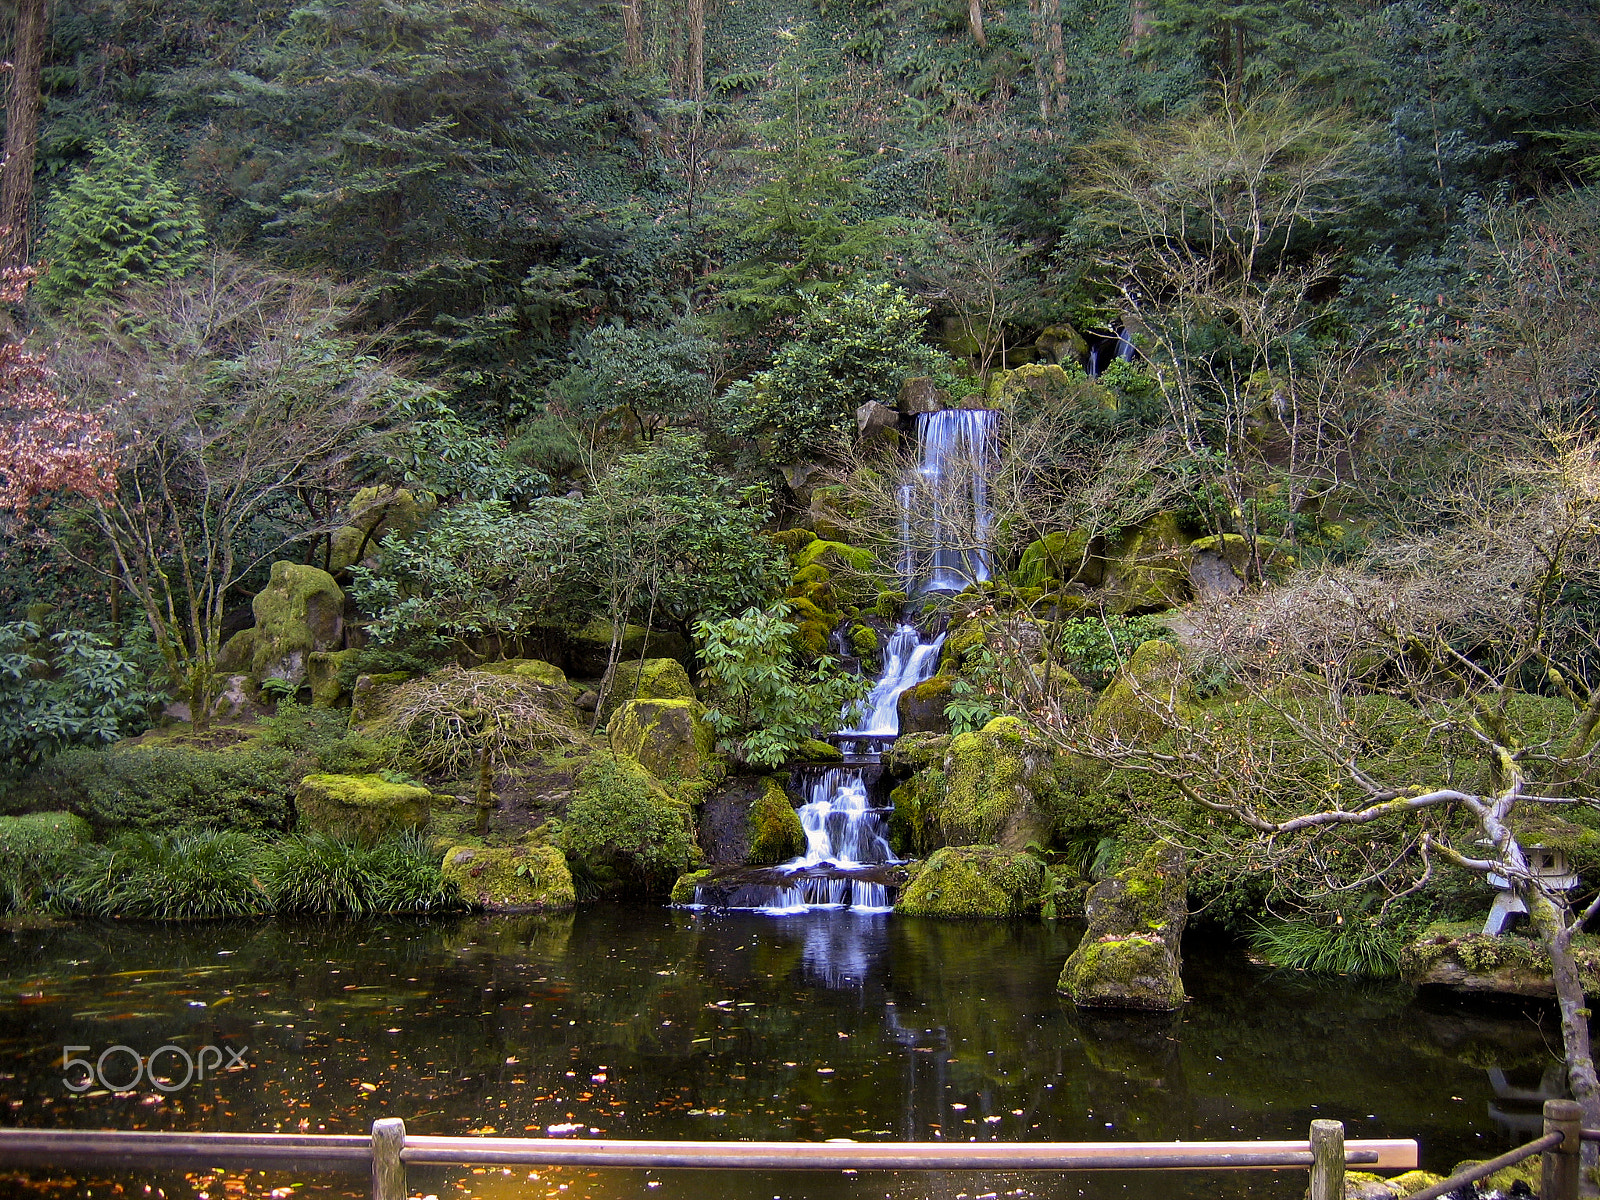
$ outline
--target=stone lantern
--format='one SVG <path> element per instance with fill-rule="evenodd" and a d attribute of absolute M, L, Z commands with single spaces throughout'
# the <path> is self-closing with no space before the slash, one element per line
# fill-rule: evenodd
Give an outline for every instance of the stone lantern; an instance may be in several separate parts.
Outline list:
<path fill-rule="evenodd" d="M 1522 847 L 1530 871 L 1546 889 L 1554 891 L 1568 891 L 1578 886 L 1578 876 L 1571 871 L 1565 851 L 1557 847 L 1534 844 Z M 1510 881 L 1501 875 L 1492 872 L 1487 875 L 1488 883 L 1498 891 L 1483 929 L 1484 934 L 1494 936 L 1504 933 L 1513 915 L 1528 913 L 1525 901 L 1511 889 Z"/>

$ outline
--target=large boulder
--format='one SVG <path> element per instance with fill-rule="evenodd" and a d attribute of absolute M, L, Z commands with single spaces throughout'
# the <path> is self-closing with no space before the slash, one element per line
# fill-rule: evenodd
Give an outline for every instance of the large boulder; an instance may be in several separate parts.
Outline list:
<path fill-rule="evenodd" d="M 941 673 L 902 692 L 897 701 L 898 727 L 901 734 L 930 733 L 941 734 L 950 732 L 950 722 L 945 710 L 952 696 L 952 686 L 957 676 Z"/>
<path fill-rule="evenodd" d="M 1103 579 L 1104 563 L 1097 551 L 1096 540 L 1085 529 L 1053 532 L 1029 544 L 1022 553 L 1014 579 L 1020 587 L 1047 587 L 1054 581 L 1064 584 L 1075 583 L 1097 587 Z"/>
<path fill-rule="evenodd" d="M 1108 608 L 1119 613 L 1170 609 L 1189 601 L 1192 588 L 1190 567 L 1194 552 L 1191 548 L 1193 542 L 1174 513 L 1161 513 L 1122 533 L 1117 543 L 1106 554 L 1103 584 L 1109 594 Z"/>
<path fill-rule="evenodd" d="M 630 701 L 620 706 L 612 716 L 607 727 L 614 749 L 634 758 L 659 779 L 669 781 L 688 781 L 696 779 L 713 766 L 715 755 L 715 734 L 704 720 L 705 708 L 694 699 L 653 699 Z"/>
<path fill-rule="evenodd" d="M 294 799 L 301 828 L 330 835 L 348 841 L 374 841 L 391 834 L 420 829 L 428 825 L 433 797 L 427 789 L 416 785 L 393 783 L 376 774 L 356 775 L 321 774 L 305 776 Z"/>
<path fill-rule="evenodd" d="M 1137 863 L 1093 885 L 1085 907 L 1088 926 L 1080 944 L 1064 967 L 1057 986 L 1078 1006 L 1164 1011 L 1180 1008 L 1185 998 L 1181 975 L 1181 940 L 1187 919 L 1186 856 L 1181 848 L 1164 842 L 1151 847 Z"/>
<path fill-rule="evenodd" d="M 1175 719 L 1181 719 L 1191 705 L 1191 694 L 1183 675 L 1181 655 L 1177 647 L 1163 641 L 1151 640 L 1140 645 L 1126 664 L 1101 695 L 1090 717 L 1091 728 L 1099 736 L 1133 744 L 1153 744 L 1166 733 Z"/>
<path fill-rule="evenodd" d="M 795 809 L 780 780 L 773 776 L 735 775 L 711 789 L 700 808 L 697 839 L 706 861 L 716 866 L 772 865 L 800 855 L 806 847 L 805 833 Z"/>
<path fill-rule="evenodd" d="M 381 539 L 392 533 L 405 534 L 414 531 L 436 506 L 434 499 L 425 492 L 420 498 L 410 490 L 388 486 L 361 488 L 347 506 L 349 524 L 338 529 L 332 534 L 328 569 L 335 573 L 374 558 Z"/>
<path fill-rule="evenodd" d="M 948 407 L 950 396 L 938 387 L 932 378 L 924 376 L 906 378 L 898 392 L 897 405 L 901 413 L 916 415 L 938 412 Z"/>
<path fill-rule="evenodd" d="M 746 818 L 749 850 L 746 861 L 755 865 L 770 865 L 786 861 L 805 853 L 807 842 L 805 831 L 798 814 L 782 786 L 773 777 L 767 777 L 761 793 L 750 804 Z"/>
<path fill-rule="evenodd" d="M 345 690 L 340 675 L 344 665 L 360 651 L 352 650 L 337 651 L 316 651 L 307 656 L 307 680 L 311 690 L 314 707 L 329 708 L 336 707 L 345 696 Z"/>
<path fill-rule="evenodd" d="M 1088 356 L 1088 345 L 1085 338 L 1070 324 L 1059 323 L 1044 328 L 1035 340 L 1034 347 L 1040 354 L 1048 356 L 1051 362 L 1060 365 L 1082 363 Z"/>
<path fill-rule="evenodd" d="M 953 737 L 945 757 L 943 794 L 925 815 L 925 821 L 937 829 L 938 840 L 946 845 L 996 844 L 1010 850 L 1020 850 L 1032 841 L 1048 842 L 1051 823 L 1036 794 L 1052 784 L 1053 755 L 1049 748 L 1036 742 L 1025 725 L 1015 718 L 1004 717 L 992 719 L 984 728 Z"/>
<path fill-rule="evenodd" d="M 609 666 L 613 632 L 611 622 L 597 617 L 570 636 L 569 665 L 572 674 L 579 678 L 601 678 Z M 689 662 L 689 648 L 683 637 L 677 633 L 654 630 L 628 624 L 623 629 L 617 662 L 667 656 L 683 662 Z"/>
<path fill-rule="evenodd" d="M 330 574 L 312 566 L 281 561 L 272 564 L 268 584 L 251 601 L 256 625 L 233 636 L 223 648 L 216 663 L 222 672 L 246 669 L 257 683 L 276 678 L 298 685 L 306 680 L 309 655 L 319 651 L 335 651 L 343 648 L 344 594 Z"/>
<path fill-rule="evenodd" d="M 1046 875 L 1042 862 L 1030 854 L 1008 851 L 996 846 L 941 847 L 915 872 L 901 892 L 894 911 L 909 915 L 973 918 L 1005 918 L 1038 914 L 1042 906 Z"/>
<path fill-rule="evenodd" d="M 601 711 L 601 725 L 605 724 L 618 707 L 632 700 L 670 699 L 674 700 L 695 699 L 695 693 L 687 671 L 681 663 L 671 658 L 654 658 L 642 660 L 632 659 L 621 662 L 607 675 L 602 690 L 605 696 Z"/>
<path fill-rule="evenodd" d="M 900 414 L 894 409 L 873 400 L 869 400 L 856 409 L 856 420 L 859 438 L 862 443 L 883 442 L 892 445 L 898 443 Z"/>
<path fill-rule="evenodd" d="M 560 849 L 549 845 L 520 845 L 509 847 L 464 846 L 451 848 L 443 858 L 444 878 L 457 884 L 460 894 L 469 904 L 493 911 L 515 912 L 560 911 L 575 906 L 575 887 L 567 861 Z"/>

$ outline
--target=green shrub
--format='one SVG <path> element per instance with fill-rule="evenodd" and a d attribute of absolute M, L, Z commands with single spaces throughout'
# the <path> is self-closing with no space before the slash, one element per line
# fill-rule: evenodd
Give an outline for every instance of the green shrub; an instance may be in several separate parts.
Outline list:
<path fill-rule="evenodd" d="M 254 833 L 288 829 L 297 777 L 292 754 L 278 749 L 204 750 L 190 747 L 127 745 L 98 750 L 72 750 L 46 761 L 21 789 L 23 799 L 33 807 L 67 808 L 86 819 L 98 831 L 126 829 L 168 832 L 208 829 L 233 829 Z"/>
<path fill-rule="evenodd" d="M 422 839 L 410 834 L 370 844 L 347 842 L 319 833 L 295 834 L 268 847 L 262 858 L 262 880 L 280 913 L 369 915 L 383 913 L 424 913 L 456 910 L 464 907 L 455 884 L 444 878 L 439 861 Z"/>
<path fill-rule="evenodd" d="M 579 777 L 579 786 L 563 829 L 566 850 L 576 878 L 587 889 L 664 892 L 689 868 L 693 851 L 690 808 L 664 791 L 640 765 L 624 756 L 597 756 Z"/>
<path fill-rule="evenodd" d="M 270 746 L 290 752 L 300 760 L 290 770 L 291 776 L 316 773 L 339 774 L 364 774 L 376 771 L 393 757 L 394 748 L 381 740 L 349 729 L 350 710 L 317 708 L 286 700 L 278 706 L 275 715 L 260 719 L 257 726 L 261 740 Z"/>
<path fill-rule="evenodd" d="M 197 920 L 252 916 L 270 911 L 271 901 L 255 877 L 260 846 L 253 838 L 232 830 L 201 830 L 164 837 L 141 833 L 126 834 L 111 843 L 80 848 L 56 895 L 56 906 L 75 915 L 163 920 Z"/>
<path fill-rule="evenodd" d="M 155 696 L 143 684 L 138 665 L 93 634 L 80 630 L 65 630 L 46 636 L 38 625 L 27 621 L 0 625 L 0 768 L 25 769 L 71 746 L 109 743 L 144 730 Z"/>
<path fill-rule="evenodd" d="M 92 146 L 90 159 L 48 205 L 41 257 L 51 265 L 36 286 L 37 297 L 59 307 L 92 307 L 126 285 L 156 283 L 182 276 L 195 266 L 204 247 L 204 227 L 197 205 L 157 171 L 152 155 L 136 139 L 125 137 L 114 142 L 98 141 Z"/>
<path fill-rule="evenodd" d="M 61 876 L 71 865 L 76 848 L 89 837 L 89 827 L 81 818 L 62 812 L 42 812 L 14 817 L 0 817 L 0 910 L 29 909 L 43 906 Z"/>

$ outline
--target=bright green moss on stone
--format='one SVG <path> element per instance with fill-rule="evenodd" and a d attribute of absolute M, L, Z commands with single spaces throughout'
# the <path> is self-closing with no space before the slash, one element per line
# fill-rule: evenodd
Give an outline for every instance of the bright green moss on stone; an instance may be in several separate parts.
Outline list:
<path fill-rule="evenodd" d="M 493 911 L 559 911 L 574 907 L 576 897 L 572 875 L 562 851 L 551 845 L 519 845 L 508 847 L 460 846 L 451 848 L 444 856 L 442 870 L 446 879 L 456 884 L 462 897 L 471 905 Z"/>
<path fill-rule="evenodd" d="M 428 823 L 432 802 L 431 792 L 420 786 L 392 783 L 377 774 L 357 775 L 306 775 L 294 799 L 302 830 L 324 833 L 345 841 L 370 842 L 395 833 L 424 828 Z"/>
<path fill-rule="evenodd" d="M 1171 954 L 1163 939 L 1153 935 L 1132 934 L 1122 937 L 1107 936 L 1081 945 L 1064 967 L 1057 988 L 1070 996 L 1076 1004 L 1086 1007 L 1107 1007 L 1154 1011 L 1171 1011 L 1181 1007 L 1185 997 L 1179 973 L 1174 968 Z"/>
<path fill-rule="evenodd" d="M 793 858 L 804 852 L 806 847 L 805 832 L 797 813 L 783 789 L 776 780 L 768 778 L 763 793 L 752 802 L 748 817 L 749 843 L 749 863 L 756 865 L 771 865 Z"/>
<path fill-rule="evenodd" d="M 711 875 L 709 868 L 687 873 L 679 877 L 673 886 L 669 897 L 670 903 L 683 905 L 695 903 L 697 886 Z"/>
<path fill-rule="evenodd" d="M 1096 734 L 1130 743 L 1148 745 L 1153 744 L 1168 732 L 1169 710 L 1181 716 L 1190 709 L 1190 696 L 1181 675 L 1181 659 L 1179 649 L 1167 642 L 1152 640 L 1140 645 L 1124 668 L 1102 694 L 1093 711 L 1091 722 Z"/>
<path fill-rule="evenodd" d="M 715 733 L 704 720 L 705 708 L 694 699 L 651 699 L 630 701 L 621 705 L 612 716 L 607 727 L 614 749 L 634 758 L 660 780 L 693 780 L 715 767 Z"/>
<path fill-rule="evenodd" d="M 257 683 L 273 677 L 298 684 L 305 680 L 309 655 L 317 651 L 332 651 L 342 649 L 344 594 L 330 574 L 317 568 L 283 561 L 273 563 L 268 584 L 252 599 L 255 627 L 240 632 L 224 646 L 218 661 L 221 670 L 247 670 Z"/>
<path fill-rule="evenodd" d="M 1035 745 L 1025 725 L 1014 717 L 995 718 L 981 730 L 961 734 L 951 740 L 944 765 L 946 780 L 942 795 L 925 810 L 925 821 L 936 825 L 939 838 L 945 845 L 998 844 L 1018 850 L 1031 841 L 1049 842 L 1050 822 L 1036 801 L 1035 786 L 1047 786 L 1052 756 L 1047 747 Z"/>
<path fill-rule="evenodd" d="M 339 676 L 344 666 L 358 651 L 353 650 L 337 651 L 314 651 L 307 657 L 307 679 L 311 690 L 314 708 L 334 708 L 344 697 L 344 688 Z"/>
<path fill-rule="evenodd" d="M 691 867 L 700 854 L 694 842 L 691 806 L 672 796 L 640 762 L 622 754 L 598 754 L 581 773 L 562 833 L 569 859 L 600 891 L 657 894 L 667 891 L 676 878 Z"/>
<path fill-rule="evenodd" d="M 769 538 L 792 556 L 818 539 L 812 530 L 801 528 L 786 530 L 773 532 L 768 534 Z"/>
<path fill-rule="evenodd" d="M 570 686 L 564 672 L 558 667 L 545 661 L 534 659 L 509 659 L 482 664 L 473 669 L 489 674 L 530 679 L 549 688 L 565 692 Z"/>
<path fill-rule="evenodd" d="M 607 678 L 605 700 L 601 710 L 601 724 L 605 724 L 618 707 L 631 700 L 659 699 L 694 700 L 695 692 L 687 672 L 681 663 L 671 658 L 620 661 Z"/>
<path fill-rule="evenodd" d="M 1037 914 L 1041 909 L 1045 875 L 1043 864 L 1030 854 L 1008 852 L 996 846 L 944 847 L 933 854 L 903 889 L 895 906 L 896 912 L 909 915 L 996 919 Z"/>
<path fill-rule="evenodd" d="M 1181 977 L 1181 941 L 1188 915 L 1186 860 L 1181 848 L 1169 843 L 1157 843 L 1135 863 L 1091 887 L 1084 909 L 1088 926 L 1080 944 L 1064 966 L 1058 985 L 1079 1007 L 1105 1007 L 1169 1012 L 1183 1004 L 1184 992 Z"/>

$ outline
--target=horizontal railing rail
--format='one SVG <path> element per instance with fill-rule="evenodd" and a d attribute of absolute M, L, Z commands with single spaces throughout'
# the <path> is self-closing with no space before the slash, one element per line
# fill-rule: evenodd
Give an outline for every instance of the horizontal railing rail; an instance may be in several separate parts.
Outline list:
<path fill-rule="evenodd" d="M 1381 1170 L 1408 1170 L 1418 1165 L 1418 1143 L 1408 1139 L 1343 1140 L 1343 1125 L 1329 1121 L 1314 1122 L 1310 1141 L 969 1143 L 735 1142 L 469 1137 L 409 1135 L 399 1118 L 376 1120 L 370 1136 L 245 1133 L 0 1129 L 0 1163 L 83 1166 L 87 1164 L 280 1167 L 372 1171 L 374 1200 L 404 1200 L 407 1166 L 561 1166 L 629 1169 L 806 1170 L 1180 1170 L 1311 1169 L 1315 1198 L 1319 1179 L 1338 1184 L 1337 1190 L 1322 1189 L 1329 1200 L 1341 1198 L 1345 1164 Z"/>

